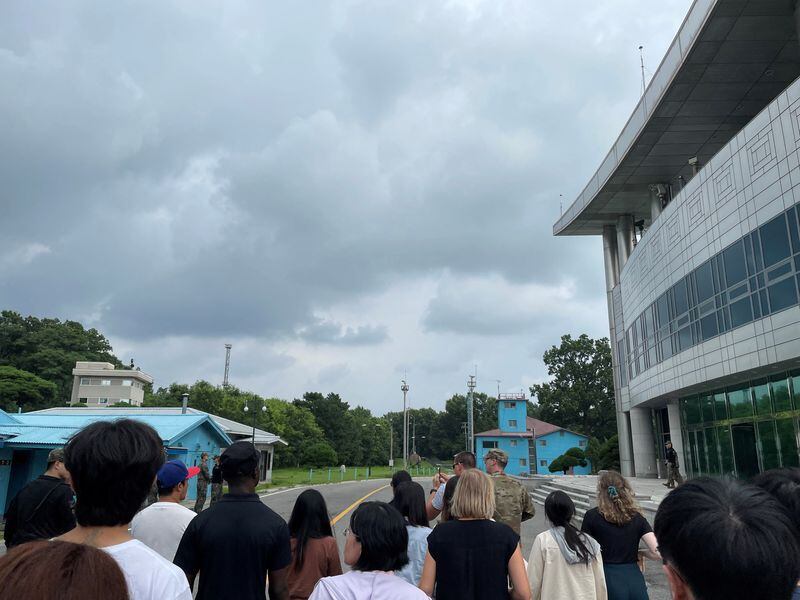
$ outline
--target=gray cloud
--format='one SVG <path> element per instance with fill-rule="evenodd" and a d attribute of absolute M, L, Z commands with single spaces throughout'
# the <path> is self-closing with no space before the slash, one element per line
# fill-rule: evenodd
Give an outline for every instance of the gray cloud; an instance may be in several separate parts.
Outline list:
<path fill-rule="evenodd" d="M 372 345 L 380 344 L 388 339 L 388 333 L 385 326 L 377 326 L 367 325 L 355 327 L 344 327 L 339 323 L 323 320 L 319 320 L 318 322 L 303 328 L 297 333 L 304 341 L 314 344 L 328 344 L 349 346 Z"/>

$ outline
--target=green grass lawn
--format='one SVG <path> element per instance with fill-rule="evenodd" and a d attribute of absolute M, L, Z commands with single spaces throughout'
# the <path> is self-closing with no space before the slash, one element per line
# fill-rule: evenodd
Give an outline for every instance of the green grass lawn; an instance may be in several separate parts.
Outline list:
<path fill-rule="evenodd" d="M 360 467 L 349 467 L 342 474 L 339 466 L 322 468 L 289 468 L 273 469 L 272 484 L 263 484 L 258 486 L 258 491 L 262 491 L 277 487 L 284 487 L 296 485 L 321 484 L 370 479 L 388 479 L 399 469 L 386 466 Z M 418 467 L 408 469 L 412 476 L 432 476 L 437 467 L 425 462 Z"/>

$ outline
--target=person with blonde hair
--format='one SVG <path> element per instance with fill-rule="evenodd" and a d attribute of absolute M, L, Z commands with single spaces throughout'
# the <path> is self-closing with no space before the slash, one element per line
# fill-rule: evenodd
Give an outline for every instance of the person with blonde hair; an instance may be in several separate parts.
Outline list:
<path fill-rule="evenodd" d="M 461 472 L 449 510 L 451 520 L 438 525 L 428 537 L 428 550 L 419 587 L 431 597 L 436 592 L 436 600 L 530 600 L 530 590 L 517 534 L 507 525 L 490 520 L 495 511 L 495 498 L 492 480 L 480 470 L 471 469 Z M 508 584 L 509 577 L 513 587 L 509 591 Z"/>
<path fill-rule="evenodd" d="M 644 555 L 654 560 L 661 560 L 657 547 L 657 541 L 651 526 L 644 517 L 635 499 L 635 494 L 628 481 L 617 471 L 605 471 L 599 476 L 597 495 L 598 506 L 587 511 L 582 524 L 581 531 L 589 535 L 600 544 L 604 571 L 609 600 L 648 600 L 648 595 L 643 575 L 638 566 L 639 546 L 640 540 L 645 543 L 648 549 Z"/>

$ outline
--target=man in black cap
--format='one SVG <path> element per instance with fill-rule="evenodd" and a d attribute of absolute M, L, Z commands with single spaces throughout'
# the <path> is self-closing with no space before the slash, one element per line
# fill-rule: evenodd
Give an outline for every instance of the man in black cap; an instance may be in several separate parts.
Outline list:
<path fill-rule="evenodd" d="M 64 452 L 62 448 L 56 448 L 49 453 L 46 472 L 23 488 L 12 501 L 6 514 L 5 543 L 8 548 L 27 542 L 40 539 L 50 539 L 61 535 L 74 528 L 76 524 L 74 513 L 75 495 L 69 483 L 70 478 L 69 473 L 64 465 Z"/>
<path fill-rule="evenodd" d="M 191 587 L 199 571 L 200 577 L 197 600 L 265 600 L 268 573 L 270 600 L 288 600 L 289 596 L 286 576 L 291 557 L 289 532 L 285 521 L 263 503 L 255 492 L 258 479 L 260 454 L 250 442 L 236 442 L 220 456 L 220 467 L 223 479 L 228 482 L 229 492 L 190 522 L 181 540 L 174 561 L 186 574 Z"/>

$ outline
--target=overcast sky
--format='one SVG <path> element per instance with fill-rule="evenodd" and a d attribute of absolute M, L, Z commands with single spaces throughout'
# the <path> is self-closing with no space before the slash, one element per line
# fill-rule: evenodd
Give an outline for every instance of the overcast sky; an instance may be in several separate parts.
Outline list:
<path fill-rule="evenodd" d="M 632 111 L 641 90 L 638 45 L 644 44 L 649 80 L 691 4 L 690 0 L 523 1 L 205 2 L 32 2 L 21 0 L 0 3 L 0 306 L 28 314 L 74 319 L 105 332 L 122 361 L 132 358 L 161 385 L 200 379 L 222 382 L 225 343 L 232 343 L 231 383 L 260 394 L 291 399 L 307 391 L 336 392 L 379 413 L 402 407 L 400 380 L 407 374 L 412 405 L 440 408 L 451 394 L 462 391 L 476 364 L 480 391 L 518 391 L 547 377 L 541 354 L 565 333 L 607 336 L 601 239 L 551 236 L 561 197 L 566 209 L 597 168 Z"/>

